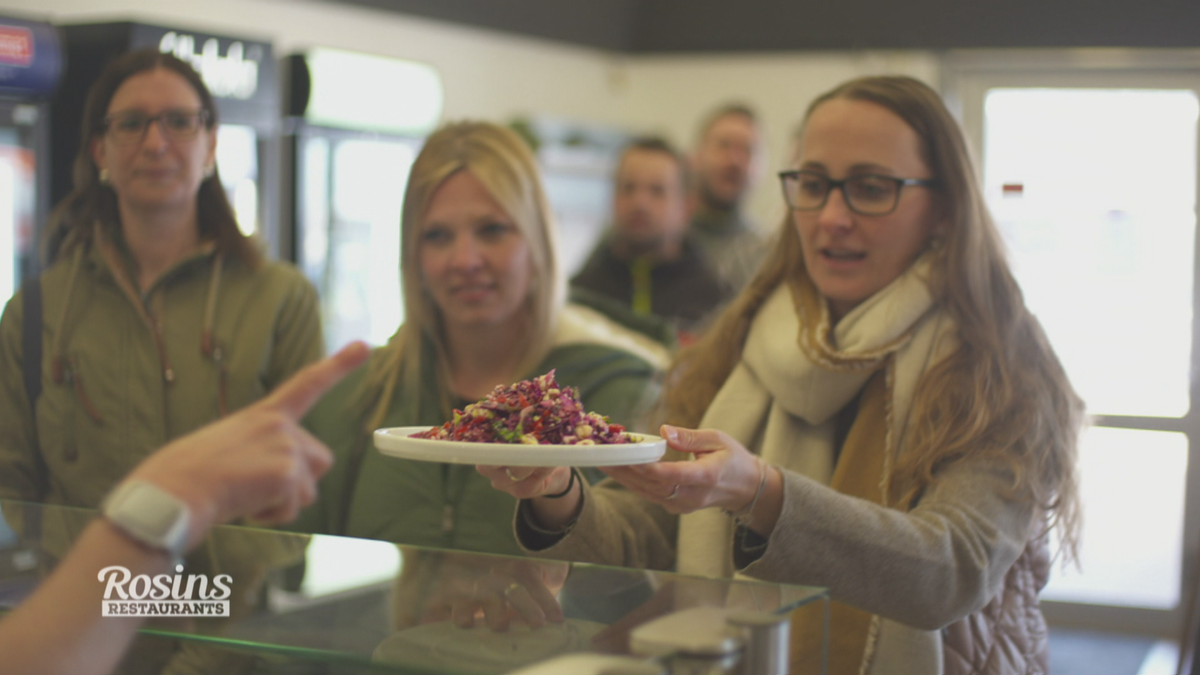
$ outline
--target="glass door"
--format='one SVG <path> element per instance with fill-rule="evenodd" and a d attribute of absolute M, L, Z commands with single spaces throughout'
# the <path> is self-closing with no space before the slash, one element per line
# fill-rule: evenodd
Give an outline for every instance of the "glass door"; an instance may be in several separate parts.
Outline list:
<path fill-rule="evenodd" d="M 1126 55 L 1095 53 L 1024 54 L 958 54 L 948 57 L 945 88 L 979 154 L 986 199 L 1001 229 L 1018 281 L 1094 420 L 1081 443 L 1079 468 L 1085 516 L 1080 570 L 1056 565 L 1043 596 L 1048 617 L 1057 623 L 1175 638 L 1180 634 L 1185 581 L 1195 575 L 1200 503 L 1196 455 L 1200 434 L 1200 416 L 1193 405 L 1196 344 L 1196 269 L 1197 131 L 1200 118 L 1200 60 L 1190 64 L 1159 55 L 1135 63 Z"/>
<path fill-rule="evenodd" d="M 19 287 L 23 278 L 35 267 L 36 248 L 35 236 L 38 205 L 37 166 L 35 150 L 34 125 L 37 119 L 37 108 L 32 104 L 0 100 L 0 308 Z"/>
<path fill-rule="evenodd" d="M 217 165 L 220 170 L 222 183 L 232 205 L 239 228 L 246 235 L 265 235 L 260 226 L 260 190 L 258 133 L 253 126 L 223 123 L 218 128 Z"/>
<path fill-rule="evenodd" d="M 417 140 L 313 127 L 306 127 L 296 139 L 296 262 L 318 289 L 321 299 L 326 345 L 330 352 L 358 338 L 374 345 L 384 345 L 401 324 L 404 314 L 400 275 L 400 213 L 409 171 L 421 144 Z"/>

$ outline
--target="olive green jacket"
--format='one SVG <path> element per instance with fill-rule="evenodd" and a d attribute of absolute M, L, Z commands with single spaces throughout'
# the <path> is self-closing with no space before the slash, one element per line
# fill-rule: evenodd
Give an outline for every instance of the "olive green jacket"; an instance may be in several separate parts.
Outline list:
<path fill-rule="evenodd" d="M 99 243 L 66 256 L 43 274 L 43 326 L 42 391 L 36 406 L 36 428 L 22 380 L 22 297 L 19 292 L 6 304 L 0 325 L 0 497 L 96 508 L 107 492 L 146 456 L 169 441 L 256 400 L 323 352 L 317 296 L 311 284 L 289 265 L 266 262 L 255 270 L 229 257 L 218 265 L 219 255 L 209 250 L 178 263 L 141 296 L 133 289 L 130 256 L 119 240 Z M 209 350 L 202 343 L 206 324 L 212 328 Z"/>
<path fill-rule="evenodd" d="M 361 401 L 379 399 L 362 389 L 365 374 L 378 364 L 384 353 L 378 349 L 367 364 L 351 374 L 321 400 L 305 421 L 307 428 L 335 452 L 335 466 L 321 483 L 319 501 L 288 528 L 299 531 L 388 540 L 404 544 L 518 555 L 522 553 L 513 536 L 511 520 L 517 501 L 496 489 L 471 466 L 414 461 L 385 456 L 376 451 L 365 421 L 371 412 Z M 551 351 L 526 379 L 555 369 L 560 384 L 577 387 L 586 408 L 606 415 L 616 422 L 631 426 L 654 401 L 657 394 L 656 374 L 665 362 L 666 350 L 657 342 L 648 353 L 621 341 L 633 333 L 590 309 L 570 305 L 564 311 Z M 446 421 L 448 413 L 442 406 L 442 392 L 430 366 L 421 370 L 431 374 L 418 386 L 396 392 L 382 427 L 438 425 Z M 638 357 L 625 348 L 641 352 Z M 427 361 L 432 365 L 432 348 Z M 459 408 L 467 402 L 455 401 Z"/>

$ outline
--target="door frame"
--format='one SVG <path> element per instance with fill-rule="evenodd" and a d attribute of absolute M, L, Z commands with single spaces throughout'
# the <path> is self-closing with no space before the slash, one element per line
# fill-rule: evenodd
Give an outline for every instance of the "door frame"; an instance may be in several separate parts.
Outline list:
<path fill-rule="evenodd" d="M 946 103 L 962 124 L 982 179 L 983 107 L 985 92 L 996 87 L 1043 87 L 1147 89 L 1192 89 L 1200 98 L 1200 50 L 1084 49 L 988 50 L 954 50 L 943 53 L 941 67 L 941 90 Z M 1200 571 L 1200 376 L 1200 230 L 1193 255 L 1193 311 L 1189 395 L 1191 404 L 1186 415 L 1180 418 L 1116 416 L 1095 416 L 1092 420 L 1094 426 L 1184 433 L 1188 444 L 1188 464 L 1185 488 L 1182 576 L 1180 580 L 1180 603 L 1170 610 L 1043 600 L 1042 606 L 1049 622 L 1057 625 L 1176 639 L 1182 634 L 1188 590 Z M 1200 147 L 1197 147 L 1197 196 L 1200 203 Z"/>

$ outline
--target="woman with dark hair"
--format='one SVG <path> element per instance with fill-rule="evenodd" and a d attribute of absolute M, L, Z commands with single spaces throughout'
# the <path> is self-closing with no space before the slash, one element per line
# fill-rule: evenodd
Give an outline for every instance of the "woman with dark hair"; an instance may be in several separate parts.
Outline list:
<path fill-rule="evenodd" d="M 911 77 L 868 77 L 847 82 L 817 99 L 807 111 L 793 168 L 779 174 L 789 213 L 780 226 L 779 242 L 746 288 L 701 340 L 681 353 L 668 373 L 663 434 L 682 460 L 604 470 L 614 481 L 570 487 L 567 467 L 533 470 L 480 467 L 495 486 L 521 499 L 516 531 L 523 546 L 553 558 L 664 568 L 713 576 L 744 575 L 769 581 L 827 586 L 832 599 L 828 673 L 1047 673 L 1046 625 L 1036 599 L 1049 571 L 1048 531 L 1056 526 L 1067 559 L 1074 553 L 1079 522 L 1074 458 L 1084 409 L 1008 267 L 997 229 L 985 205 L 961 130 L 935 91 Z M 820 660 L 821 623 L 794 622 L 792 673 L 807 672 Z"/>
<path fill-rule="evenodd" d="M 13 297 L 0 320 L 0 460 L 0 497 L 96 508 L 108 491 L 155 448 L 256 400 L 323 353 L 316 292 L 291 266 L 263 260 L 255 241 L 241 234 L 218 176 L 215 161 L 218 113 L 212 96 L 190 64 L 148 48 L 121 56 L 107 67 L 92 88 L 85 105 L 81 144 L 74 166 L 75 189 L 53 212 L 48 234 L 49 267 L 41 277 L 43 325 L 24 327 L 23 293 Z M 42 338 L 41 364 L 24 364 L 22 334 L 26 328 Z M 40 372 L 41 394 L 32 402 L 21 379 L 23 371 Z"/>

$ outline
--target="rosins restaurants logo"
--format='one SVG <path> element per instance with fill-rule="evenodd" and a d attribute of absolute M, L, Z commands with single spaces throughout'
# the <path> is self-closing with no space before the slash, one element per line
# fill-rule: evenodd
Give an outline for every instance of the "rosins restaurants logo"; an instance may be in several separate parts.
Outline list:
<path fill-rule="evenodd" d="M 128 568 L 121 566 L 109 566 L 100 570 L 97 580 L 106 584 L 102 606 L 102 616 L 151 616 L 174 617 L 191 616 L 228 617 L 232 578 L 226 574 L 215 575 L 210 585 L 208 576 L 201 574 L 182 575 L 183 565 L 176 565 L 174 575 L 162 574 L 152 576 L 144 574 L 133 576 Z"/>

